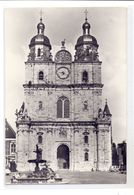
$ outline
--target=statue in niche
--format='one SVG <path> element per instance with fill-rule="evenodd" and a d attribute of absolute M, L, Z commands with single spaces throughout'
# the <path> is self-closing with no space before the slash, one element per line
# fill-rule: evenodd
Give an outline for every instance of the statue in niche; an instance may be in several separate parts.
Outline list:
<path fill-rule="evenodd" d="M 98 118 L 101 119 L 103 118 L 103 113 L 101 107 L 98 111 Z"/>
<path fill-rule="evenodd" d="M 89 56 L 90 53 L 89 52 L 90 47 L 89 49 L 88 45 L 85 52 L 85 56 Z"/>
<path fill-rule="evenodd" d="M 94 50 L 92 53 L 92 61 L 94 62 L 98 62 L 99 61 L 99 57 L 98 52 Z"/>
<path fill-rule="evenodd" d="M 84 101 L 84 105 L 83 103 L 84 107 L 83 110 L 88 110 L 88 102 L 86 101 Z"/>
<path fill-rule="evenodd" d="M 109 121 L 111 117 L 106 114 L 108 113 L 104 112 L 103 111 L 103 116 L 104 120 L 105 120 Z"/>
<path fill-rule="evenodd" d="M 48 61 L 49 59 L 49 55 L 48 51 L 44 49 L 43 51 L 42 58 L 40 58 L 44 61 Z"/>
<path fill-rule="evenodd" d="M 28 56 L 28 61 L 36 60 L 35 59 L 36 55 L 35 52 L 35 48 L 32 48 L 30 51 L 29 55 Z"/>

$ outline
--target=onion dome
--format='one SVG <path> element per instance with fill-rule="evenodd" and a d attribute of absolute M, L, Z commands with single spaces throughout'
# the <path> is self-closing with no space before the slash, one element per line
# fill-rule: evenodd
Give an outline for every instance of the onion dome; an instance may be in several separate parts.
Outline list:
<path fill-rule="evenodd" d="M 83 34 L 89 34 L 90 30 L 90 25 L 87 21 L 87 18 L 85 18 L 85 22 L 82 27 L 83 29 Z"/>
<path fill-rule="evenodd" d="M 98 47 L 97 41 L 95 37 L 91 35 L 90 34 L 90 25 L 87 21 L 87 18 L 85 18 L 85 22 L 82 26 L 83 31 L 83 35 L 79 37 L 76 44 L 75 49 L 77 49 L 77 47 L 85 45 L 93 45 L 97 47 Z"/>
<path fill-rule="evenodd" d="M 37 26 L 37 35 L 32 38 L 29 45 L 30 48 L 36 45 L 43 45 L 49 47 L 50 51 L 51 49 L 51 45 L 48 37 L 44 35 L 45 26 L 43 22 L 42 23 L 42 19 L 41 17 L 40 22 Z"/>
<path fill-rule="evenodd" d="M 29 47 L 31 48 L 33 46 L 37 45 L 41 45 L 48 46 L 51 51 L 51 47 L 50 42 L 47 36 L 42 35 L 38 34 L 39 35 L 34 36 L 31 40 Z"/>
<path fill-rule="evenodd" d="M 84 35 L 83 37 L 83 35 L 79 37 L 77 41 L 77 43 L 75 47 L 76 50 L 78 46 L 85 45 L 92 45 L 90 44 L 97 46 L 98 47 L 97 41 L 96 38 L 90 35 Z"/>
<path fill-rule="evenodd" d="M 80 63 L 85 62 L 90 63 L 99 62 L 99 60 L 98 51 L 97 51 L 99 46 L 95 37 L 91 35 L 90 34 L 90 25 L 88 21 L 87 20 L 87 16 L 86 14 L 84 25 L 83 23 L 82 27 L 83 31 L 83 35 L 78 38 L 75 47 L 76 52 L 74 58 L 75 56 L 75 62 L 79 62 Z M 86 13 L 87 14 L 87 10 Z"/>
<path fill-rule="evenodd" d="M 63 64 L 70 63 L 72 62 L 72 57 L 70 52 L 65 49 L 65 40 L 61 42 L 62 46 L 61 45 L 61 50 L 56 53 L 55 58 L 55 63 L 63 63 L 61 64 L 65 63 Z"/>

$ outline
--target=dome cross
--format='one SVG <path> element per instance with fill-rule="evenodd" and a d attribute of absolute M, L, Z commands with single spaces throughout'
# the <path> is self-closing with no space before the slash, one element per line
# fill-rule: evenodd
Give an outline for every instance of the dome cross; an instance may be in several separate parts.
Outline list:
<path fill-rule="evenodd" d="M 87 9 L 84 11 L 85 15 L 85 21 L 87 21 L 87 16 L 88 12 Z"/>
<path fill-rule="evenodd" d="M 40 13 L 40 20 L 42 23 L 42 18 L 43 12 L 41 8 Z"/>

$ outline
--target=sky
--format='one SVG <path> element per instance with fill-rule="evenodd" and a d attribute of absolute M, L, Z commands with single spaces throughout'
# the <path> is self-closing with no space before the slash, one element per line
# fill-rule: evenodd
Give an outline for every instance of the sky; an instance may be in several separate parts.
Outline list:
<path fill-rule="evenodd" d="M 127 135 L 126 122 L 127 95 L 126 91 L 127 77 L 127 44 L 126 33 L 127 25 L 126 8 L 102 8 L 82 7 L 80 8 L 42 8 L 43 16 L 43 21 L 45 25 L 45 34 L 49 39 L 52 46 L 52 55 L 55 56 L 55 53 L 60 49 L 62 40 L 66 39 L 66 49 L 71 52 L 72 56 L 74 56 L 75 50 L 75 45 L 78 38 L 82 33 L 82 25 L 84 22 L 84 12 L 86 8 L 88 11 L 88 20 L 91 26 L 91 34 L 96 38 L 99 45 L 99 57 L 102 62 L 102 83 L 104 84 L 102 97 L 103 99 L 103 107 L 105 103 L 105 99 L 107 99 L 110 110 L 112 114 L 112 121 L 113 141 L 117 143 L 121 142 L 126 139 Z M 41 8 L 11 8 L 9 9 L 5 9 L 4 16 L 4 21 L 5 63 L 5 117 L 14 129 L 16 130 L 15 122 L 16 118 L 15 114 L 15 110 L 20 108 L 24 100 L 23 85 L 25 81 L 25 62 L 29 53 L 29 49 L 28 46 L 32 37 L 37 34 L 37 25 L 39 22 Z"/>

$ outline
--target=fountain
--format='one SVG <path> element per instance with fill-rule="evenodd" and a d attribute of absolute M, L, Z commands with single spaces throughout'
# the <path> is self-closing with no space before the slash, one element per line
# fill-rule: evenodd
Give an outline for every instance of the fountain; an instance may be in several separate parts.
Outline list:
<path fill-rule="evenodd" d="M 36 154 L 36 159 L 28 160 L 29 163 L 34 163 L 35 165 L 35 170 L 33 172 L 23 173 L 18 173 L 12 177 L 11 182 L 11 183 L 28 184 L 37 184 L 44 183 L 61 182 L 62 180 L 62 178 L 59 178 L 56 174 L 52 169 L 48 167 L 47 162 L 47 161 L 42 159 L 42 149 L 37 146 L 39 145 L 36 145 L 36 150 L 32 152 L 35 152 Z M 44 168 L 40 169 L 39 164 L 43 164 L 41 163 L 45 163 L 42 165 L 43 167 Z"/>

